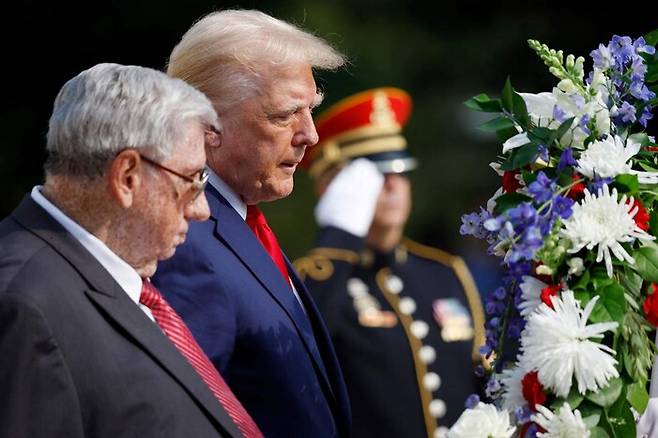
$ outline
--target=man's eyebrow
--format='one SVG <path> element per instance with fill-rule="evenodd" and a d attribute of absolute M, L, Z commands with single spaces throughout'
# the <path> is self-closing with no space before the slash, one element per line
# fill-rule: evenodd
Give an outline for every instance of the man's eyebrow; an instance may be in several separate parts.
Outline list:
<path fill-rule="evenodd" d="M 316 94 L 313 102 L 311 106 L 311 108 L 314 108 L 320 105 L 322 102 L 324 98 L 324 95 L 322 91 L 318 89 L 316 92 Z"/>

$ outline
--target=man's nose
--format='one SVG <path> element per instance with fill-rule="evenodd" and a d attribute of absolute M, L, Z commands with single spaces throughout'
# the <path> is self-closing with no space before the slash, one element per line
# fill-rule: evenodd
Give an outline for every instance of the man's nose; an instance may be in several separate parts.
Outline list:
<path fill-rule="evenodd" d="M 204 191 L 198 197 L 191 202 L 186 205 L 184 212 L 185 218 L 189 220 L 204 221 L 208 219 L 210 215 L 209 206 Z"/>
<path fill-rule="evenodd" d="M 318 143 L 319 138 L 310 110 L 306 109 L 300 117 L 297 131 L 293 139 L 293 146 L 312 146 Z"/>

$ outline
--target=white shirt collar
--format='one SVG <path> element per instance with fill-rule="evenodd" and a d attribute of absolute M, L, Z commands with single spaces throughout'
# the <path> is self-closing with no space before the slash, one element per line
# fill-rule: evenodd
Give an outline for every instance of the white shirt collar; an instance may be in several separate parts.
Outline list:
<path fill-rule="evenodd" d="M 227 184 L 213 171 L 209 168 L 209 184 L 215 188 L 229 203 L 244 220 L 246 220 L 247 212 L 247 206 L 238 194 Z"/>
<path fill-rule="evenodd" d="M 63 213 L 62 211 L 41 194 L 42 186 L 36 186 L 32 189 L 31 198 L 45 210 L 91 253 L 94 258 L 107 270 L 114 279 L 135 303 L 139 305 L 139 301 L 142 285 L 142 280 L 138 273 L 127 263 L 113 252 L 100 240 Z"/>

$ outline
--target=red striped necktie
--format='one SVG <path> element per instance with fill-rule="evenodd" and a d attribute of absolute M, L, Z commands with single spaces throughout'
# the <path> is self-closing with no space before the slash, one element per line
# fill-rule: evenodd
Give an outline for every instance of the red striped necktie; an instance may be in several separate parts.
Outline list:
<path fill-rule="evenodd" d="M 149 280 L 144 280 L 139 301 L 150 309 L 158 325 L 197 372 L 246 438 L 262 438 L 263 436 L 258 427 L 228 386 L 194 339 L 190 331 L 177 313 L 167 302 L 154 285 Z"/>
<path fill-rule="evenodd" d="M 269 226 L 263 214 L 257 206 L 253 205 L 248 205 L 247 210 L 246 223 L 255 235 L 274 262 L 288 284 L 289 278 L 286 264 L 282 252 L 275 235 Z"/>

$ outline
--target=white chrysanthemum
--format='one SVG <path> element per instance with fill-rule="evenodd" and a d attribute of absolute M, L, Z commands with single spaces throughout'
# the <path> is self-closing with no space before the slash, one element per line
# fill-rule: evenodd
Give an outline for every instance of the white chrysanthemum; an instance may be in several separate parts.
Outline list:
<path fill-rule="evenodd" d="M 537 308 L 542 303 L 541 298 L 541 291 L 549 285 L 531 276 L 523 276 L 522 278 L 523 282 L 519 286 L 522 292 L 521 296 L 522 300 L 518 307 L 520 314 L 525 318 Z"/>
<path fill-rule="evenodd" d="M 606 386 L 610 378 L 619 377 L 616 368 L 615 351 L 603 344 L 590 341 L 590 338 L 601 339 L 605 331 L 617 329 L 618 322 L 598 323 L 587 325 L 587 321 L 599 296 L 589 301 L 584 310 L 575 299 L 572 291 L 566 289 L 560 297 L 551 297 L 553 309 L 543 303 L 529 317 L 521 339 L 522 361 L 527 369 L 537 369 L 538 378 L 543 387 L 550 389 L 559 397 L 568 397 L 574 376 L 577 383 L 579 393 L 584 394 L 587 390 L 594 391 Z"/>
<path fill-rule="evenodd" d="M 522 392 L 522 379 L 528 372 L 523 363 L 519 361 L 512 367 L 504 369 L 500 375 L 499 379 L 503 390 L 502 398 L 503 400 L 503 408 L 511 412 L 513 412 L 516 408 L 527 404 Z"/>
<path fill-rule="evenodd" d="M 510 438 L 515 430 L 510 424 L 509 412 L 505 410 L 498 411 L 495 406 L 480 402 L 474 409 L 466 409 L 461 415 L 457 421 L 451 428 L 448 433 L 448 438 Z"/>
<path fill-rule="evenodd" d="M 638 171 L 633 170 L 628 162 L 633 157 L 641 150 L 641 144 L 628 137 L 626 143 L 620 136 L 608 136 L 605 140 L 596 141 L 590 144 L 586 151 L 583 152 L 578 160 L 578 171 L 589 178 L 593 178 L 595 174 L 601 177 L 609 177 L 613 178 L 622 174 L 633 174 L 638 176 L 639 182 L 649 184 L 658 182 L 658 173 Z"/>
<path fill-rule="evenodd" d="M 590 432 L 582 419 L 581 413 L 578 410 L 572 411 L 568 403 L 564 403 L 556 415 L 547 408 L 541 405 L 535 405 L 538 413 L 532 416 L 532 420 L 540 426 L 547 432 L 538 432 L 536 437 L 545 438 L 589 438 Z"/>
<path fill-rule="evenodd" d="M 567 252 L 575 253 L 586 247 L 589 251 L 598 245 L 597 262 L 604 260 L 608 276 L 612 278 L 612 263 L 610 251 L 618 258 L 634 265 L 634 260 L 621 245 L 621 243 L 630 242 L 637 238 L 643 240 L 651 240 L 655 238 L 638 227 L 634 220 L 638 208 L 633 206 L 634 200 L 623 195 L 619 201 L 616 188 L 610 193 L 608 186 L 604 184 L 597 196 L 592 195 L 586 188 L 584 191 L 585 197 L 580 203 L 573 206 L 573 213 L 571 217 L 563 222 L 563 228 L 560 233 L 570 239 L 573 245 Z"/>
<path fill-rule="evenodd" d="M 578 160 L 578 171 L 589 178 L 593 178 L 595 174 L 601 177 L 615 177 L 621 174 L 626 174 L 631 171 L 631 167 L 627 162 L 640 151 L 640 144 L 630 141 L 626 145 L 621 137 L 616 136 L 609 136 L 603 140 L 593 142 L 588 146 L 587 150 L 583 152 Z"/>

